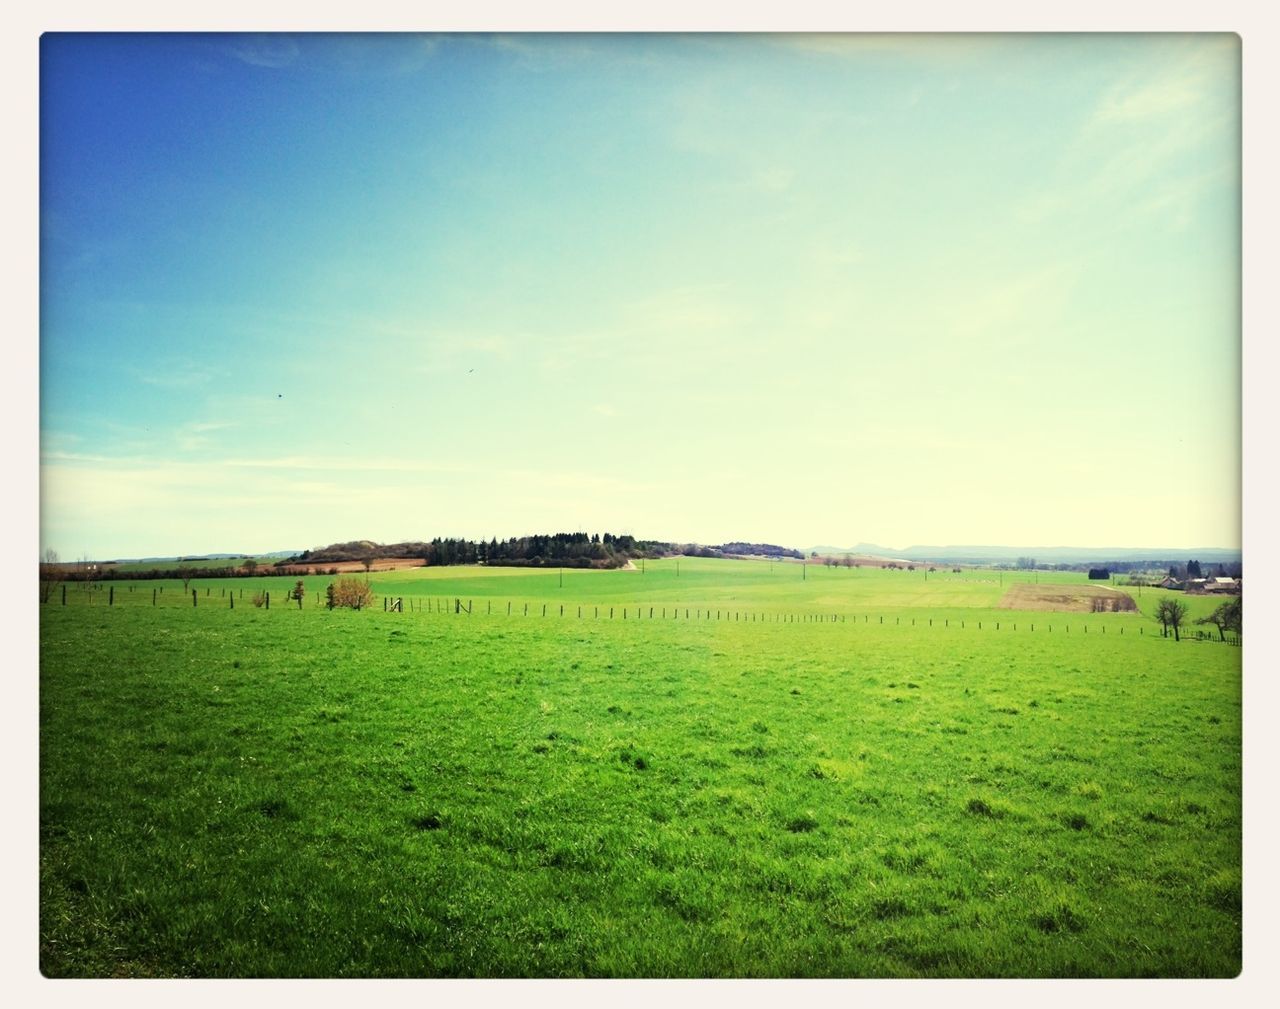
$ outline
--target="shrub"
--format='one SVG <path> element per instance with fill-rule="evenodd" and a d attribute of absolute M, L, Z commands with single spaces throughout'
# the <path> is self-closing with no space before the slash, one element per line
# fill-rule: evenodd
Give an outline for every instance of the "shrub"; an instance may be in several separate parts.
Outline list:
<path fill-rule="evenodd" d="M 266 596 L 262 590 L 254 594 L 251 600 L 254 606 L 260 608 L 264 605 Z"/>
<path fill-rule="evenodd" d="M 372 589 L 370 584 L 355 577 L 341 577 L 330 588 L 329 598 L 331 607 L 344 607 L 359 610 L 371 605 L 373 597 Z"/>

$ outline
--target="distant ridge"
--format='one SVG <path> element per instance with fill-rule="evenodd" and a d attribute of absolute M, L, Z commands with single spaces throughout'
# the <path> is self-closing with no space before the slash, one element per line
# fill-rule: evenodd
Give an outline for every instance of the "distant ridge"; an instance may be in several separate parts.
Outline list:
<path fill-rule="evenodd" d="M 1195 560 L 1212 563 L 1236 563 L 1242 561 L 1242 551 L 1223 548 L 1191 548 L 1045 547 L 1018 547 L 991 545 L 915 545 L 901 549 L 866 543 L 859 543 L 851 548 L 823 545 L 810 548 L 810 552 L 826 555 L 852 554 L 912 560 L 959 561 L 974 563 L 994 563 L 1014 561 L 1022 557 L 1031 557 L 1040 563 L 1062 563 L 1164 561 L 1180 561 Z"/>
<path fill-rule="evenodd" d="M 166 556 L 134 558 L 117 558 L 104 563 L 151 563 L 211 560 L 224 560 L 243 559 L 252 557 L 275 558 L 285 558 L 293 555 L 298 551 L 290 551 L 286 550 L 263 553 L 247 553 L 243 552 L 229 553 L 212 553 L 200 555 L 191 555 L 187 554 Z"/>

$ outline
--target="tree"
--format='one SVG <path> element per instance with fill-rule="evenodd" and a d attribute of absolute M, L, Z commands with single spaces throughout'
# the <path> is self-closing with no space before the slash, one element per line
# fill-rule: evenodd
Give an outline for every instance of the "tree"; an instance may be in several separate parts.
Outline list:
<path fill-rule="evenodd" d="M 1167 636 L 1170 629 L 1172 629 L 1176 641 L 1180 641 L 1179 630 L 1187 614 L 1187 605 L 1170 597 L 1164 597 L 1157 603 L 1156 618 L 1162 623 L 1162 636 Z"/>
<path fill-rule="evenodd" d="M 301 601 L 305 595 L 305 586 L 303 580 L 298 579 L 294 587 L 289 594 L 289 598 L 294 600 Z"/>
<path fill-rule="evenodd" d="M 372 556 L 367 556 L 361 559 L 361 562 L 367 574 L 371 569 L 374 559 Z"/>
<path fill-rule="evenodd" d="M 250 575 L 254 575 L 258 567 L 258 562 L 252 558 L 248 558 L 242 563 L 241 567 Z"/>
<path fill-rule="evenodd" d="M 179 574 L 183 583 L 184 591 L 185 592 L 189 586 L 189 583 L 193 575 L 193 569 L 187 566 L 180 566 L 179 570 Z"/>
<path fill-rule="evenodd" d="M 1200 563 L 1196 560 L 1190 560 L 1187 565 L 1186 570 L 1188 578 L 1199 578 L 1203 577 Z"/>
<path fill-rule="evenodd" d="M 1213 613 L 1196 621 L 1199 624 L 1211 624 L 1217 627 L 1220 633 L 1220 640 L 1225 640 L 1225 632 L 1229 630 L 1238 634 L 1242 629 L 1242 606 L 1241 599 L 1234 599 L 1223 603 L 1215 609 Z"/>
<path fill-rule="evenodd" d="M 45 549 L 40 566 L 41 602 L 47 602 L 51 596 L 55 585 L 65 577 L 65 570 L 60 566 L 58 553 L 51 549 Z"/>

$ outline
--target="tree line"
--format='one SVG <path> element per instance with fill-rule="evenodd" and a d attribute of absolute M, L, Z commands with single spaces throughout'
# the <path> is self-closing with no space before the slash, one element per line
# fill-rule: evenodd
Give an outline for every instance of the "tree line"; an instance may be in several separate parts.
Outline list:
<path fill-rule="evenodd" d="M 617 568 L 634 558 L 666 556 L 677 551 L 672 544 L 638 540 L 629 534 L 557 533 L 475 541 L 462 538 L 436 538 L 428 542 L 417 541 L 392 544 L 380 544 L 370 541 L 352 541 L 309 550 L 290 558 L 288 562 L 310 564 L 341 561 L 371 561 L 375 558 L 421 559 L 426 566 L 478 564 L 492 565 Z"/>

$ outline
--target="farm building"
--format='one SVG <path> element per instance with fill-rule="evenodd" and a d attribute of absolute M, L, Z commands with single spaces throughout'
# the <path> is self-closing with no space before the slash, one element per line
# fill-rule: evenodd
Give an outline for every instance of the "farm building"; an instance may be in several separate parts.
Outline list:
<path fill-rule="evenodd" d="M 1188 580 L 1185 585 L 1186 592 L 1197 594 L 1212 593 L 1233 594 L 1239 594 L 1241 590 L 1241 583 L 1240 579 L 1225 577 L 1215 577 L 1213 578 L 1201 578 Z"/>

